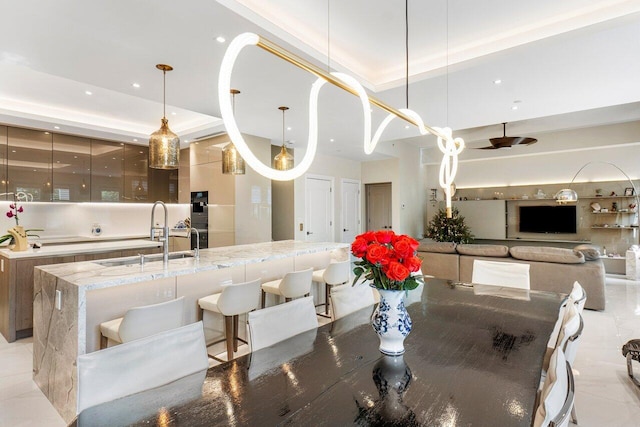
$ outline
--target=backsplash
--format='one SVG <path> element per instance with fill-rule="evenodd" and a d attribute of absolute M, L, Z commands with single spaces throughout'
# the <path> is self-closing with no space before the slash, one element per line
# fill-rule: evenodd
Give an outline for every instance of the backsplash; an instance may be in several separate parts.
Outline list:
<path fill-rule="evenodd" d="M 19 224 L 28 229 L 40 228 L 45 230 L 38 233 L 43 240 L 80 237 L 87 238 L 96 238 L 92 234 L 92 228 L 94 224 L 99 224 L 102 231 L 100 235 L 101 240 L 111 238 L 145 236 L 149 234 L 152 203 L 137 204 L 133 203 L 64 203 L 30 202 L 18 202 L 25 209 L 19 216 Z M 167 204 L 169 227 L 173 227 L 179 220 L 183 220 L 188 217 L 190 213 L 189 204 Z M 10 201 L 0 201 L 0 232 L 15 225 L 15 219 L 6 217 L 6 213 L 9 209 Z M 156 207 L 155 222 L 162 225 L 164 214 L 162 206 Z"/>

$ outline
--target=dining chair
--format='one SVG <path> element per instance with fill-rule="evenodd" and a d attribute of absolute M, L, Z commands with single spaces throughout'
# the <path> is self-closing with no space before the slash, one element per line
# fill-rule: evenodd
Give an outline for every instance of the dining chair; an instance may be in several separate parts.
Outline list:
<path fill-rule="evenodd" d="M 372 287 L 365 283 L 359 283 L 355 285 L 347 284 L 333 287 L 330 297 L 332 309 L 331 316 L 332 322 L 361 309 L 375 304 L 375 300 Z"/>
<path fill-rule="evenodd" d="M 325 302 L 318 305 L 320 306 L 324 306 L 324 317 L 329 317 L 329 313 L 330 293 L 333 286 L 349 283 L 350 277 L 350 270 L 351 264 L 349 260 L 345 261 L 337 262 L 332 262 L 324 269 L 314 271 L 312 275 L 312 282 L 324 283 L 325 287 Z"/>
<path fill-rule="evenodd" d="M 208 311 L 221 314 L 224 318 L 225 326 L 225 339 L 211 343 L 208 345 L 216 344 L 226 340 L 227 356 L 227 360 L 233 359 L 233 353 L 238 351 L 238 341 L 248 342 L 238 337 L 239 315 L 247 313 L 258 308 L 259 304 L 261 282 L 260 278 L 249 282 L 223 285 L 221 292 L 201 298 L 197 301 L 200 307 L 203 311 Z"/>
<path fill-rule="evenodd" d="M 266 294 L 268 293 L 284 297 L 286 302 L 290 301 L 295 298 L 309 295 L 311 290 L 313 268 L 309 268 L 304 270 L 286 273 L 283 278 L 266 282 L 261 285 L 262 292 L 261 307 L 264 308 L 266 301 Z"/>
<path fill-rule="evenodd" d="M 120 344 L 155 334 L 160 332 L 183 326 L 184 296 L 176 299 L 160 303 L 132 308 L 127 311 L 123 317 L 108 321 L 100 324 L 101 339 L 100 348 L 105 348 L 111 345 Z"/>
<path fill-rule="evenodd" d="M 474 260 L 473 264 L 472 279 L 472 283 L 510 287 L 522 289 L 530 289 L 530 280 L 529 271 L 530 265 L 522 263 L 514 263 L 480 260 Z"/>
<path fill-rule="evenodd" d="M 578 311 L 581 315 L 584 308 L 587 298 L 586 292 L 579 282 L 575 281 L 571 292 L 569 296 L 573 301 L 573 303 L 577 305 Z"/>
<path fill-rule="evenodd" d="M 78 356 L 77 361 L 78 385 L 78 413 L 87 408 L 167 384 L 184 377 L 208 369 L 208 360 L 202 321 L 184 326 L 167 330 L 139 339 L 125 342 L 119 345 Z"/>
<path fill-rule="evenodd" d="M 251 351 L 256 351 L 287 339 L 293 336 L 318 327 L 318 322 L 312 297 L 308 296 L 274 306 L 250 312 L 248 318 Z"/>
<path fill-rule="evenodd" d="M 534 427 L 565 427 L 569 425 L 570 417 L 575 399 L 575 388 L 573 374 L 570 365 L 566 360 L 562 349 L 558 348 L 553 354 L 550 362 L 549 373 L 545 380 L 541 394 L 540 403 L 536 412 L 534 420 Z"/>

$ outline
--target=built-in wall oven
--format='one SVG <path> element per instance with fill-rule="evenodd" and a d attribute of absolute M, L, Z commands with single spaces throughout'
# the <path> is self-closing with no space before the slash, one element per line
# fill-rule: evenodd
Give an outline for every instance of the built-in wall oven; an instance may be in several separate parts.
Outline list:
<path fill-rule="evenodd" d="M 198 230 L 200 238 L 199 246 L 201 249 L 208 248 L 208 191 L 197 191 L 195 192 L 191 192 L 191 226 Z M 191 236 L 191 249 L 195 249 L 197 236 L 195 232 Z"/>

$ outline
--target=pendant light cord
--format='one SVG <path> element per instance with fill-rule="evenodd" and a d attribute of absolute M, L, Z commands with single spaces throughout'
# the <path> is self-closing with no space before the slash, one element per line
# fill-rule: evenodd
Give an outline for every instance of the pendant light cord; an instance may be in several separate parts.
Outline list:
<path fill-rule="evenodd" d="M 282 116 L 283 114 L 282 121 L 282 144 L 284 148 L 285 146 L 285 109 L 282 109 Z"/>
<path fill-rule="evenodd" d="M 163 70 L 163 118 L 166 119 L 166 70 Z"/>
<path fill-rule="evenodd" d="M 409 109 L 409 69 L 408 71 L 409 63 L 409 47 L 408 45 L 409 41 L 408 18 L 408 0 L 405 0 L 405 90 L 406 104 L 406 108 Z"/>

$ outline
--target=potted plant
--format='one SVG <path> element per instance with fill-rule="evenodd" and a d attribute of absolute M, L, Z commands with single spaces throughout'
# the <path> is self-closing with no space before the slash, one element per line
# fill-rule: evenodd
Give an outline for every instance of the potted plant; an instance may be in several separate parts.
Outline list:
<path fill-rule="evenodd" d="M 0 244 L 10 239 L 9 246 L 13 251 L 23 251 L 28 249 L 28 244 L 27 237 L 40 237 L 36 234 L 29 234 L 34 231 L 42 231 L 42 229 L 27 229 L 25 230 L 23 226 L 19 225 L 19 218 L 18 214 L 24 212 L 24 208 L 19 205 L 17 201 L 13 201 L 15 202 L 9 205 L 9 210 L 6 214 L 7 218 L 15 218 L 16 225 L 8 230 L 8 233 L 0 237 Z"/>

